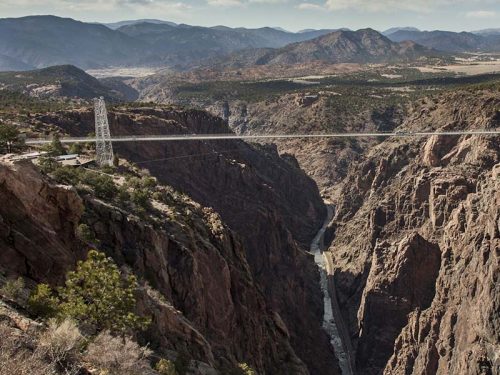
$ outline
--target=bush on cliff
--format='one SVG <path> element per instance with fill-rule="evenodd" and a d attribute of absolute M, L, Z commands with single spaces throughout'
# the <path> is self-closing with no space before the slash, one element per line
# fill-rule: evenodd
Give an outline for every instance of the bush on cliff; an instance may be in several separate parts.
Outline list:
<path fill-rule="evenodd" d="M 17 279 L 7 280 L 4 285 L 0 289 L 0 294 L 9 299 L 19 303 L 22 302 L 23 296 L 23 292 L 25 285 L 23 277 L 18 277 Z"/>
<path fill-rule="evenodd" d="M 60 140 L 60 136 L 57 134 L 55 134 L 51 142 L 43 147 L 42 149 L 47 152 L 50 156 L 54 157 L 57 156 L 64 155 L 66 154 L 66 150 Z"/>
<path fill-rule="evenodd" d="M 19 142 L 19 131 L 15 126 L 7 124 L 0 123 L 0 152 L 12 152 Z"/>
<path fill-rule="evenodd" d="M 162 358 L 155 366 L 155 370 L 161 375 L 178 375 L 175 365 L 172 361 Z"/>
<path fill-rule="evenodd" d="M 244 363 L 240 363 L 238 366 L 239 371 L 240 369 L 240 374 L 243 375 L 256 375 L 256 373 L 248 364 Z"/>
<path fill-rule="evenodd" d="M 64 286 L 58 289 L 57 297 L 48 286 L 44 284 L 39 285 L 31 296 L 29 302 L 31 313 L 46 317 L 56 316 L 60 318 L 71 318 L 82 324 L 92 326 L 98 331 L 105 330 L 120 333 L 146 328 L 148 320 L 133 313 L 136 303 L 135 294 L 138 284 L 134 275 L 123 276 L 114 262 L 102 253 L 92 250 L 88 254 L 87 260 L 78 262 L 76 270 L 68 273 Z"/>
<path fill-rule="evenodd" d="M 32 293 L 29 298 L 28 303 L 28 310 L 35 316 L 46 318 L 50 318 L 54 317 L 58 314 L 59 308 L 59 300 L 54 294 L 51 288 L 46 284 L 39 284 Z"/>
<path fill-rule="evenodd" d="M 47 167 L 45 161 L 40 163 L 40 168 L 46 173 L 50 173 L 55 180 L 60 183 L 76 186 L 80 185 L 85 185 L 89 186 L 97 197 L 102 199 L 111 200 L 115 198 L 118 193 L 118 189 L 115 184 L 112 177 L 95 171 L 80 169 L 76 169 L 72 167 L 60 165 L 55 161 Z"/>

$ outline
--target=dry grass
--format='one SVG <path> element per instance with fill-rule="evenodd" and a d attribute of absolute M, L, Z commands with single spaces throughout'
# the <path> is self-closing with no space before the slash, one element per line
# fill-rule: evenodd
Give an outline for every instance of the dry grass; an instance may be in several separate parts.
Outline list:
<path fill-rule="evenodd" d="M 12 329 L 4 326 L 0 326 L 0 375 L 47 375 L 58 374 L 55 364 L 47 361 L 41 351 L 37 350 L 36 343 L 32 341 L 29 337 L 24 336 Z"/>
<path fill-rule="evenodd" d="M 45 354 L 50 361 L 59 365 L 64 368 L 70 367 L 73 368 L 78 358 L 78 354 L 82 346 L 84 339 L 77 326 L 72 320 L 67 319 L 60 323 L 54 320 L 50 321 L 47 328 L 40 336 L 38 343 L 38 349 Z"/>
<path fill-rule="evenodd" d="M 103 372 L 110 375 L 141 375 L 151 371 L 147 357 L 151 355 L 151 351 L 145 347 L 140 346 L 130 338 L 126 337 L 116 337 L 111 335 L 107 330 L 100 333 L 88 347 L 85 357 L 85 361 L 100 369 Z"/>
<path fill-rule="evenodd" d="M 81 367 L 79 364 L 78 348 L 82 341 L 82 337 L 77 327 L 70 321 L 65 321 L 60 324 L 53 322 L 50 323 L 48 328 L 39 335 L 29 335 L 17 329 L 2 325 L 0 325 L 0 375 L 50 375 L 54 374 L 72 375 L 76 375 L 79 371 Z"/>

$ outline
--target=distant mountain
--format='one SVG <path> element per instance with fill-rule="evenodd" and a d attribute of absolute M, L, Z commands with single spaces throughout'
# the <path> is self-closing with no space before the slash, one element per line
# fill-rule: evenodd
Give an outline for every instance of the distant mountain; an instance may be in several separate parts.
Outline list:
<path fill-rule="evenodd" d="M 164 65 L 174 66 L 180 69 L 187 69 L 201 64 L 208 58 L 215 58 L 241 50 L 261 48 L 279 48 L 292 43 L 308 40 L 330 32 L 326 30 L 317 30 L 305 33 L 294 33 L 286 32 L 267 27 L 255 29 L 239 28 L 231 28 L 224 26 L 217 26 L 209 28 L 186 25 L 171 26 L 164 24 L 139 23 L 122 27 L 116 30 L 136 40 L 140 40 L 159 56 L 160 61 Z"/>
<path fill-rule="evenodd" d="M 69 19 L 50 16 L 29 16 L 31 17 L 0 19 L 0 55 L 7 56 L 21 68 L 28 67 L 41 68 L 53 65 L 71 64 L 86 69 L 114 65 L 124 65 L 137 63 L 140 57 L 146 53 L 143 43 L 132 38 L 122 33 L 111 30 L 103 25 L 85 23 Z"/>
<path fill-rule="evenodd" d="M 34 97 L 46 98 L 63 97 L 73 98 L 90 99 L 101 96 L 105 97 L 109 101 L 117 101 L 125 99 L 121 93 L 106 86 L 95 78 L 89 75 L 80 69 L 70 65 L 65 65 L 61 66 L 55 66 L 38 70 L 15 72 L 0 72 L 0 90 L 5 90 L 19 92 Z"/>
<path fill-rule="evenodd" d="M 487 29 L 475 31 L 471 32 L 474 34 L 476 34 L 484 36 L 495 36 L 500 35 L 500 28 L 490 28 L 492 29 Z"/>
<path fill-rule="evenodd" d="M 307 33 L 311 33 L 311 34 L 320 32 L 325 33 L 329 33 L 337 31 L 350 31 L 350 29 L 346 28 L 339 28 L 337 29 L 304 29 L 297 32 L 297 33 L 302 34 Z"/>
<path fill-rule="evenodd" d="M 356 40 L 355 32 L 344 30 L 332 34 L 331 30 L 312 30 L 295 33 L 287 32 L 268 27 L 254 29 L 221 27 L 201 27 L 181 24 L 177 25 L 164 21 L 153 20 L 152 22 L 130 21 L 123 21 L 126 25 L 113 30 L 104 25 L 79 22 L 72 19 L 49 16 L 31 16 L 20 18 L 0 19 L 0 70 L 23 70 L 69 64 L 85 69 L 116 67 L 168 67 L 180 70 L 187 70 L 206 65 L 207 61 L 211 61 L 236 52 L 242 52 L 241 56 L 250 56 L 250 60 L 261 57 L 267 61 L 307 60 L 307 48 L 311 48 L 314 52 L 309 58 L 332 61 L 356 60 L 359 56 L 359 61 L 376 59 L 375 55 L 368 53 L 363 57 L 364 49 L 368 48 L 370 43 L 381 43 L 381 34 L 366 36 L 367 40 Z M 336 56 L 326 56 L 329 50 L 315 44 L 305 44 L 302 51 L 296 44 L 326 35 L 338 35 L 340 41 L 329 40 L 335 45 Z M 394 57 L 397 47 L 387 46 L 389 55 L 386 59 Z M 396 37 L 401 33 L 412 33 L 405 31 L 398 31 L 390 36 Z M 342 52 L 342 42 L 350 46 Z M 285 49 L 266 51 L 261 48 Z M 408 47 L 405 53 L 410 54 L 412 48 Z M 412 38 L 405 34 L 401 40 Z M 470 34 L 475 38 L 485 38 L 477 35 Z M 350 55 L 348 48 L 354 48 Z"/>
<path fill-rule="evenodd" d="M 410 40 L 427 47 L 442 51 L 459 53 L 464 52 L 500 51 L 500 37 L 492 36 L 487 37 L 467 32 L 460 32 L 460 33 L 445 31 L 408 31 L 400 30 L 386 36 L 395 42 Z"/>
<path fill-rule="evenodd" d="M 314 62 L 331 63 L 358 63 L 404 61 L 414 60 L 424 56 L 432 55 L 434 52 L 413 42 L 395 43 L 373 29 L 363 29 L 356 31 L 338 31 L 307 41 L 291 44 L 279 49 L 264 49 L 250 50 L 234 53 L 223 65 L 234 67 L 243 67 L 263 65 L 285 65 L 302 64 Z"/>
<path fill-rule="evenodd" d="M 140 19 L 136 20 L 128 20 L 111 23 L 106 23 L 102 24 L 113 30 L 115 30 L 123 26 L 134 25 L 134 24 L 143 23 L 160 24 L 164 24 L 172 26 L 176 26 L 178 24 L 168 21 L 166 21 L 154 19 Z"/>
<path fill-rule="evenodd" d="M 416 32 L 421 31 L 417 28 L 413 27 L 393 27 L 382 32 L 382 34 L 386 36 L 394 33 L 400 31 L 414 31 Z"/>
<path fill-rule="evenodd" d="M 83 69 L 135 66 L 173 67 L 180 70 L 184 70 L 198 66 L 207 59 L 241 50 L 267 47 L 276 48 L 292 43 L 307 40 L 327 33 L 327 30 L 318 30 L 305 33 L 292 33 L 267 27 L 258 29 L 232 28 L 221 26 L 211 28 L 186 25 L 177 25 L 166 21 L 154 20 L 144 20 L 123 21 L 106 26 L 101 24 L 79 22 L 72 19 L 49 16 L 32 16 L 28 17 L 0 19 L 0 71 L 11 70 L 25 70 L 65 64 L 75 65 Z"/>
<path fill-rule="evenodd" d="M 1 55 L 0 56 L 0 71 L 13 71 L 17 70 L 19 71 L 24 70 L 28 70 L 33 69 L 33 66 L 31 66 L 21 61 L 15 59 L 9 56 Z"/>
<path fill-rule="evenodd" d="M 304 33 L 292 33 L 268 27 L 254 29 L 240 28 L 230 28 L 226 26 L 202 27 L 182 24 L 175 26 L 145 22 L 121 27 L 118 31 L 145 42 L 151 44 L 156 51 L 171 51 L 188 50 L 192 52 L 198 52 L 209 50 L 216 53 L 233 51 L 250 48 L 279 48 L 291 43 L 307 40 L 332 32 L 328 30 L 316 30 Z"/>
<path fill-rule="evenodd" d="M 284 32 L 291 33 L 291 32 L 281 27 L 272 27 L 273 29 Z"/>

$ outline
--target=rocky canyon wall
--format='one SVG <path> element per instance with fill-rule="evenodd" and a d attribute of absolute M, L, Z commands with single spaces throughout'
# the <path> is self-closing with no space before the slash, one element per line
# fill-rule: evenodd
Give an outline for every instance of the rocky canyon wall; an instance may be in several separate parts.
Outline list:
<path fill-rule="evenodd" d="M 334 265 L 334 280 L 343 315 L 348 324 L 355 347 L 358 373 L 367 374 L 493 374 L 499 371 L 499 314 L 500 300 L 498 290 L 500 235 L 500 138 L 491 136 L 435 136 L 428 138 L 392 138 L 373 148 L 360 163 L 352 167 L 343 185 L 337 208 L 334 239 L 330 248 Z M 445 94 L 421 101 L 416 105 L 401 128 L 407 130 L 485 129 L 500 127 L 500 95 L 497 89 L 474 88 Z"/>
<path fill-rule="evenodd" d="M 267 307 L 272 311 L 290 336 L 290 342 L 298 357 L 304 361 L 313 374 L 330 374 L 336 371 L 336 362 L 326 334 L 321 328 L 322 306 L 322 295 L 318 286 L 319 276 L 312 258 L 305 250 L 321 225 L 326 211 L 315 183 L 298 168 L 295 160 L 280 157 L 273 146 L 252 146 L 243 142 L 226 140 L 211 142 L 165 142 L 116 144 L 116 152 L 150 171 L 158 180 L 186 193 L 204 206 L 211 207 L 220 214 L 223 222 L 240 236 L 250 270 L 265 299 Z M 224 133 L 230 132 L 223 121 L 202 111 L 153 108 L 117 108 L 109 113 L 111 132 L 116 135 L 137 134 Z M 57 126 L 72 135 L 86 135 L 93 129 L 93 113 L 89 110 L 69 112 L 63 112 L 40 117 L 39 121 Z"/>

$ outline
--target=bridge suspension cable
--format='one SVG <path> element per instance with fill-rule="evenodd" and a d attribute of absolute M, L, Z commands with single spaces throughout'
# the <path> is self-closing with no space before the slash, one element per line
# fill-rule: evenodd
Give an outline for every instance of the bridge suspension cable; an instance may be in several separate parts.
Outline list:
<path fill-rule="evenodd" d="M 63 143 L 104 142 L 105 146 L 109 143 L 111 149 L 105 149 L 105 160 L 112 160 L 112 149 L 111 142 L 138 142 L 161 141 L 195 141 L 218 140 L 267 140 L 290 139 L 340 138 L 354 138 L 377 137 L 427 137 L 436 135 L 439 136 L 461 136 L 465 135 L 488 136 L 496 136 L 500 135 L 500 128 L 475 130 L 437 131 L 429 131 L 407 132 L 402 131 L 386 132 L 362 132 L 295 134 L 245 134 L 241 135 L 229 133 L 230 134 L 179 134 L 157 135 L 132 135 L 108 137 L 109 131 L 109 124 L 107 129 L 108 133 L 103 136 L 95 137 L 64 137 L 59 140 Z M 38 144 L 46 144 L 53 141 L 48 138 L 29 138 L 24 142 L 29 145 Z"/>

